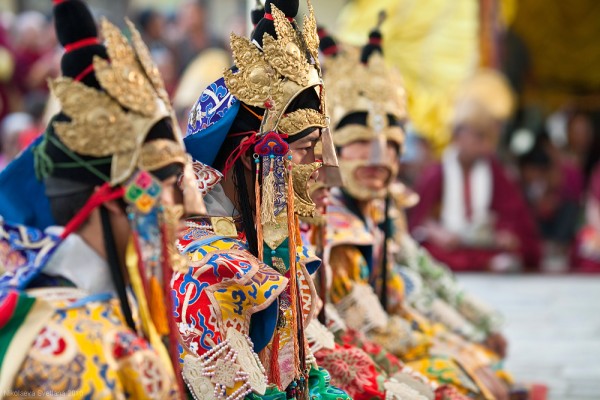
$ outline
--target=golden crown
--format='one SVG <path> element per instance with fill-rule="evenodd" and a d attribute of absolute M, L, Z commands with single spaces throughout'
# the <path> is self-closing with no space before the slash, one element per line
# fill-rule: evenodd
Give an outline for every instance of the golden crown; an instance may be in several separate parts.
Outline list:
<path fill-rule="evenodd" d="M 331 123 L 334 130 L 334 141 L 337 146 L 342 146 L 356 140 L 369 139 L 380 133 L 384 133 L 387 138 L 402 144 L 404 137 L 401 127 L 389 125 L 388 115 L 394 116 L 397 121 L 403 121 L 406 117 L 406 95 L 402 78 L 399 71 L 386 65 L 384 58 L 380 53 L 375 53 L 370 56 L 366 64 L 361 62 L 359 50 L 352 48 L 345 48 L 337 57 L 328 59 L 326 63 L 326 81 L 328 97 L 328 110 L 332 118 Z M 367 112 L 367 126 L 348 125 L 339 129 L 335 129 L 345 116 L 358 112 Z"/>
<path fill-rule="evenodd" d="M 317 26 L 313 8 L 308 2 L 308 14 L 305 18 L 302 32 L 298 33 L 292 24 L 275 5 L 271 5 L 271 13 L 273 17 L 277 38 L 265 33 L 262 50 L 249 39 L 235 34 L 231 34 L 231 45 L 234 60 L 237 70 L 227 70 L 224 74 L 225 83 L 233 95 L 245 104 L 266 109 L 261 128 L 261 133 L 276 131 L 290 135 L 296 134 L 310 127 L 326 128 L 327 124 L 320 66 L 318 59 L 319 38 L 317 32 Z M 302 109 L 286 114 L 286 110 L 292 101 L 303 91 L 314 87 L 322 100 L 321 111 Z"/>
<path fill-rule="evenodd" d="M 167 163 L 178 162 L 185 165 L 187 158 L 177 123 L 173 120 L 174 141 L 163 139 L 144 144 L 146 137 L 153 126 L 162 119 L 174 117 L 164 83 L 139 33 L 131 22 L 127 21 L 132 37 L 132 46 L 118 28 L 104 19 L 102 23 L 102 31 L 110 62 L 96 56 L 94 60 L 94 71 L 103 91 L 97 90 L 77 81 L 63 77 L 50 81 L 49 86 L 61 104 L 62 110 L 71 120 L 70 122 L 54 122 L 53 126 L 58 137 L 70 150 L 82 155 L 97 157 L 105 157 L 112 156 L 110 183 L 114 185 L 122 183 L 131 176 L 135 169 L 154 170 L 165 165 L 165 152 L 170 155 Z"/>

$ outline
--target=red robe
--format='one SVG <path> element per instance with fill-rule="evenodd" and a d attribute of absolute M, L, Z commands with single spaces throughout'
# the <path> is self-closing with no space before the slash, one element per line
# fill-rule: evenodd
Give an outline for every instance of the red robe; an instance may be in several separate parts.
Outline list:
<path fill-rule="evenodd" d="M 598 227 L 597 215 L 590 215 L 590 210 L 586 210 L 586 223 L 579 231 L 575 240 L 575 243 L 572 249 L 571 262 L 574 268 L 575 272 L 586 273 L 600 273 L 600 231 Z M 600 203 L 600 165 L 595 168 L 590 179 L 588 191 L 588 196 L 586 208 L 596 209 Z M 597 221 L 588 220 L 591 218 Z"/>
<path fill-rule="evenodd" d="M 536 226 L 518 186 L 510 180 L 503 168 L 496 159 L 490 161 L 492 176 L 492 195 L 490 210 L 496 215 L 495 232 L 506 231 L 510 232 L 519 239 L 520 244 L 517 252 L 523 261 L 524 267 L 530 270 L 538 267 L 541 253 L 540 241 Z M 420 201 L 416 206 L 409 210 L 409 226 L 411 230 L 423 224 L 429 220 L 439 221 L 439 211 L 441 207 L 444 179 L 442 164 L 436 164 L 426 170 L 416 184 L 415 188 L 420 197 Z M 457 271 L 477 271 L 486 270 L 491 259 L 503 251 L 492 248 L 476 248 L 462 247 L 448 251 L 425 240 L 423 244 L 435 258 Z"/>

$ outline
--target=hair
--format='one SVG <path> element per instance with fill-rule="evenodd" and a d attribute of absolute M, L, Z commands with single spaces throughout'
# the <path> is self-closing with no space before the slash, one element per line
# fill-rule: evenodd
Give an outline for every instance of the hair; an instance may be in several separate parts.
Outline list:
<path fill-rule="evenodd" d="M 100 184 L 99 182 L 90 182 L 87 187 L 82 187 L 81 191 L 63 195 L 57 195 L 49 196 L 50 207 L 55 221 L 60 225 L 64 226 L 80 211 L 94 192 L 96 186 Z M 153 126 L 146 138 L 145 143 L 162 138 L 168 138 L 172 137 L 171 121 L 169 118 L 165 118 Z M 157 179 L 164 181 L 170 177 L 179 175 L 182 171 L 182 167 L 178 164 L 173 163 L 152 172 Z M 126 203 L 120 199 L 123 211 L 126 209 Z M 47 180 L 46 183 L 49 188 L 52 184 L 52 180 Z"/>
<path fill-rule="evenodd" d="M 52 214 L 57 224 L 65 227 L 69 222 L 81 209 L 86 203 L 94 191 L 94 187 L 89 187 L 77 193 L 60 196 L 54 196 L 49 198 L 49 201 Z"/>
<path fill-rule="evenodd" d="M 249 250 L 253 255 L 258 256 L 258 241 L 255 228 L 254 219 L 254 212 L 252 204 L 250 200 L 251 194 L 246 179 L 246 169 L 241 159 L 237 159 L 232 168 L 233 176 L 233 183 L 235 188 L 236 200 L 242 220 L 243 230 L 246 234 Z M 250 132 L 258 130 L 260 122 L 252 112 L 262 116 L 264 111 L 255 107 L 247 106 L 240 108 L 232 126 L 215 159 L 214 165 L 218 170 L 222 171 L 228 158 L 241 143 L 246 136 L 231 136 L 232 133 Z M 242 155 L 249 157 L 253 149 L 250 149 L 247 154 Z M 245 107 L 253 111 L 251 112 Z"/>

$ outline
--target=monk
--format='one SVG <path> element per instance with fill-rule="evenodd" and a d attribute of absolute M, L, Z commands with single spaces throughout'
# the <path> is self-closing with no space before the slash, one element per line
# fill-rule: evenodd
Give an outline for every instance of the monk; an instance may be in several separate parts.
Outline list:
<path fill-rule="evenodd" d="M 503 102 L 503 79 L 492 72 L 485 72 L 468 82 L 470 88 L 458 99 L 452 123 L 453 141 L 443 154 L 441 162 L 430 167 L 417 182 L 415 188 L 422 201 L 409 212 L 409 226 L 414 237 L 426 247 L 434 257 L 456 271 L 485 271 L 506 272 L 537 269 L 540 258 L 540 243 L 536 227 L 518 187 L 510 178 L 494 155 L 501 131 L 502 123 L 510 114 L 509 100 L 504 101 L 507 105 L 503 107 L 498 104 Z M 485 93 L 495 86 L 496 91 L 492 93 Z M 483 85 L 485 90 L 476 89 Z"/>

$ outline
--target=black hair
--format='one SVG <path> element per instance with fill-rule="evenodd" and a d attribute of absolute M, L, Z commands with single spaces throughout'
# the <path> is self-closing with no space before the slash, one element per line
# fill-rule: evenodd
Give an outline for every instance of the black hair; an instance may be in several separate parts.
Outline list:
<path fill-rule="evenodd" d="M 81 209 L 86 203 L 94 191 L 94 187 L 90 187 L 79 192 L 61 196 L 53 196 L 49 198 L 49 201 L 52 214 L 56 223 L 61 226 L 66 226 L 69 222 Z"/>

